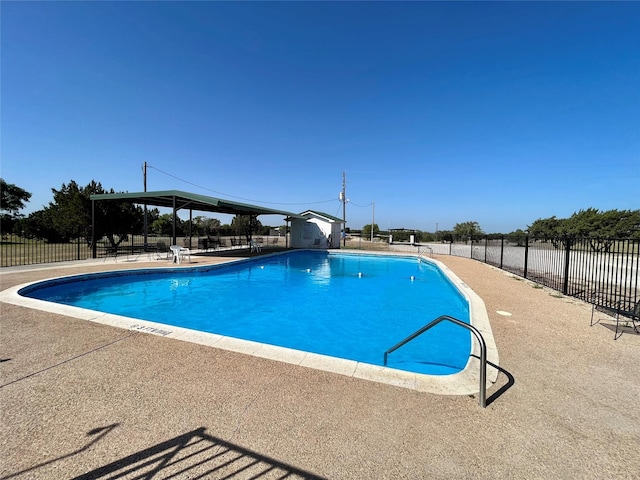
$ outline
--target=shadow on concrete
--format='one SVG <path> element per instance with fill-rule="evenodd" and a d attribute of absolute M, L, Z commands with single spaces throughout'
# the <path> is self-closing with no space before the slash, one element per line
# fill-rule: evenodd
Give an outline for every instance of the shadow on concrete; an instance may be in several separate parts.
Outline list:
<path fill-rule="evenodd" d="M 497 365 L 487 360 L 487 365 L 494 368 L 498 370 L 499 374 L 503 374 L 506 378 L 506 383 L 497 390 L 487 397 L 486 402 L 486 406 L 488 406 L 496 400 L 510 388 L 515 384 L 515 378 L 511 373 Z M 470 355 L 479 359 L 480 357 L 476 355 Z M 475 395 L 471 395 L 471 397 L 475 398 Z M 498 382 L 496 380 L 496 385 Z"/>
<path fill-rule="evenodd" d="M 515 379 L 511 373 L 504 369 L 496 365 L 491 362 L 487 361 L 487 364 L 496 369 L 502 374 L 506 377 L 506 383 L 488 397 L 486 401 L 486 406 L 490 405 L 515 384 Z"/>
<path fill-rule="evenodd" d="M 625 320 L 621 321 L 617 328 L 615 323 L 608 323 L 609 322 L 615 322 L 615 319 L 607 318 L 600 318 L 593 322 L 592 326 L 598 325 L 603 327 L 613 333 L 614 339 L 615 340 L 619 339 L 623 334 L 629 334 L 637 336 L 640 336 L 640 332 L 636 331 L 631 322 L 631 320 L 627 321 Z M 602 320 L 605 320 L 607 323 L 603 323 Z"/>
<path fill-rule="evenodd" d="M 99 441 L 119 425 L 119 423 L 114 423 L 114 424 L 93 429 L 87 432 L 87 436 L 95 436 L 92 440 L 82 447 L 69 453 L 38 464 L 27 469 L 22 470 L 1 478 L 0 480 L 7 480 L 16 477 L 29 474 L 40 468 L 74 456 L 88 450 L 93 445 Z"/>
<path fill-rule="evenodd" d="M 194 479 L 205 478 L 225 479 L 230 478 L 293 478 L 319 480 L 325 480 L 323 477 L 207 434 L 204 426 L 194 430 L 136 452 L 73 478 L 76 480 L 130 478 L 150 480 L 156 478 Z M 89 449 L 120 424 L 116 423 L 105 427 L 100 427 L 87 432 L 87 436 L 94 438 L 82 447 L 74 451 L 1 478 L 3 480 L 19 477 L 27 478 L 35 474 L 36 470 L 77 455 Z"/>
<path fill-rule="evenodd" d="M 196 429 L 122 458 L 79 476 L 74 480 L 82 480 L 123 477 L 140 479 L 165 478 L 214 478 L 218 479 L 235 478 L 289 478 L 320 479 L 324 478 L 312 473 L 207 434 L 204 427 Z"/>

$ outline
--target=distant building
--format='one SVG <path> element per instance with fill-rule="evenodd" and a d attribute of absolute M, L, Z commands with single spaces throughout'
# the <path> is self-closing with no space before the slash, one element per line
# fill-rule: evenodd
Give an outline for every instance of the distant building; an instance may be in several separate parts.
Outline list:
<path fill-rule="evenodd" d="M 389 229 L 389 242 L 390 244 L 394 243 L 394 235 L 401 240 L 395 240 L 395 243 L 406 243 L 408 238 L 408 243 L 415 244 L 416 242 L 416 235 L 417 231 L 412 229 L 400 228 L 394 229 Z"/>
<path fill-rule="evenodd" d="M 309 210 L 298 214 L 305 219 L 297 218 L 291 218 L 291 227 L 290 236 L 292 248 L 340 248 L 341 233 L 343 220 L 337 217 L 321 212 Z"/>

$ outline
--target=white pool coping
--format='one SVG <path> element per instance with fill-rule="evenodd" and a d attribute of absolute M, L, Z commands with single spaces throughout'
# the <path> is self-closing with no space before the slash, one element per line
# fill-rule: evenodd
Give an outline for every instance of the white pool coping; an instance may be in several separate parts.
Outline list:
<path fill-rule="evenodd" d="M 462 371 L 449 375 L 429 375 L 416 373 L 282 347 L 245 340 L 117 315 L 25 297 L 18 294 L 19 289 L 45 281 L 74 276 L 59 276 L 18 285 L 0 292 L 0 302 L 16 305 L 121 328 L 212 347 L 347 376 L 424 392 L 449 395 L 466 395 L 479 393 L 480 369 L 480 345 L 472 334 L 472 351 L 467 364 Z M 441 270 L 468 301 L 471 324 L 481 333 L 486 345 L 487 362 L 496 366 L 487 365 L 487 389 L 497 380 L 499 358 L 485 305 L 482 299 L 444 264 L 432 258 L 419 259 L 434 264 Z M 363 252 L 340 251 L 339 253 L 412 257 L 405 253 L 391 254 L 387 252 Z"/>

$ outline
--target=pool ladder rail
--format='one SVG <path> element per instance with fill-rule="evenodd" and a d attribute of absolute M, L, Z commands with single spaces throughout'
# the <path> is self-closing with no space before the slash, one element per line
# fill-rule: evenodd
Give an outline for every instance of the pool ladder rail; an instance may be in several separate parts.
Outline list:
<path fill-rule="evenodd" d="M 486 374 L 487 364 L 486 343 L 480 331 L 475 327 L 451 316 L 442 315 L 423 327 L 386 351 L 384 353 L 384 366 L 387 366 L 388 355 L 425 332 L 443 321 L 449 321 L 453 323 L 469 330 L 474 334 L 478 341 L 480 346 L 480 370 L 479 393 L 479 403 L 482 408 L 486 408 Z"/>
<path fill-rule="evenodd" d="M 422 260 L 422 259 L 426 258 L 425 255 L 427 252 L 428 250 L 429 254 L 429 258 L 433 258 L 433 250 L 432 248 L 427 246 L 421 251 L 419 248 L 418 255 L 418 261 Z"/>

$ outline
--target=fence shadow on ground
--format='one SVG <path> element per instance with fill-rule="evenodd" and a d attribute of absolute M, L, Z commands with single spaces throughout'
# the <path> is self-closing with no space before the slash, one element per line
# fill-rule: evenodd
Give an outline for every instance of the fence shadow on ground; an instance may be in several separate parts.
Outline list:
<path fill-rule="evenodd" d="M 119 426 L 119 423 L 115 423 L 104 427 L 100 427 L 90 430 L 87 434 L 88 437 L 93 437 L 90 441 L 83 446 L 69 453 L 48 460 L 25 469 L 0 478 L 0 480 L 7 480 L 18 477 L 31 476 L 36 470 L 77 455 L 87 450 L 92 446 L 100 441 L 113 430 Z"/>
<path fill-rule="evenodd" d="M 127 456 L 76 477 L 75 480 L 83 480 L 107 478 L 136 478 L 140 479 L 163 478 L 256 478 L 282 478 L 323 479 L 320 476 L 208 434 L 203 426 L 196 429 Z"/>
<path fill-rule="evenodd" d="M 191 479 L 208 478 L 224 479 L 229 478 L 248 478 L 255 479 L 282 478 L 324 480 L 323 477 L 208 434 L 203 426 L 196 429 L 121 458 L 75 477 L 74 480 L 81 480 L 115 478 L 130 478 L 150 480 L 154 478 L 187 478 Z M 87 433 L 87 437 L 94 437 L 85 445 L 69 453 L 4 477 L 3 480 L 32 475 L 39 469 L 72 457 L 86 451 L 121 424 L 116 423 L 108 426 L 93 429 Z"/>

